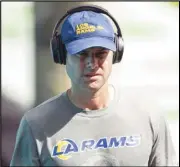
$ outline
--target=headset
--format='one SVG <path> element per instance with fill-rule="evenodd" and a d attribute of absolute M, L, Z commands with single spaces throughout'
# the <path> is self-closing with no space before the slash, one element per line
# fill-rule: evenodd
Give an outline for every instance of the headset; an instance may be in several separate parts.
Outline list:
<path fill-rule="evenodd" d="M 65 15 L 57 22 L 53 30 L 52 37 L 50 41 L 50 47 L 51 53 L 53 57 L 54 62 L 60 64 L 66 65 L 66 57 L 67 52 L 65 46 L 62 41 L 61 35 L 57 30 L 60 24 L 64 19 L 67 16 L 77 12 L 86 11 L 92 11 L 97 13 L 101 13 L 106 15 L 110 17 L 116 26 L 117 30 L 117 34 L 115 33 L 114 32 L 115 36 L 114 41 L 116 45 L 116 51 L 113 56 L 113 64 L 118 63 L 121 61 L 123 55 L 124 49 L 124 39 L 123 41 L 121 30 L 117 22 L 113 16 L 105 9 L 96 5 L 82 5 L 71 9 L 67 11 Z"/>

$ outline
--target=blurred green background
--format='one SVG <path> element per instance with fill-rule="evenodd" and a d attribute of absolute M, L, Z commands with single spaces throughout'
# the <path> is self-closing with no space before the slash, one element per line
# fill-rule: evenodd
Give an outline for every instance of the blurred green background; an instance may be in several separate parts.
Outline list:
<path fill-rule="evenodd" d="M 10 159 L 14 145 L 16 131 L 23 113 L 51 97 L 66 90 L 70 85 L 64 66 L 58 65 L 54 63 L 49 50 L 49 43 L 55 23 L 64 14 L 66 10 L 80 4 L 79 2 L 2 2 L 1 19 L 1 36 L 2 80 L 2 99 L 3 155 L 3 162 L 8 164 Z M 81 2 L 83 4 L 91 4 L 100 5 L 106 8 L 116 19 L 120 25 L 125 42 L 125 50 L 122 62 L 113 66 L 113 72 L 110 77 L 110 81 L 123 90 L 137 90 L 153 98 L 156 103 L 160 106 L 161 110 L 167 119 L 169 124 L 177 154 L 179 155 L 179 2 L 85 2 Z M 8 149 L 4 149 L 8 145 Z"/>

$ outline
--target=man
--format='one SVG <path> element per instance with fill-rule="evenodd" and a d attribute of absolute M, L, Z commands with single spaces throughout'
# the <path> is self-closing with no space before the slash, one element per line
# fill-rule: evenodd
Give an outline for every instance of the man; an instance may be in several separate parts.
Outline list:
<path fill-rule="evenodd" d="M 161 166 L 175 165 L 175 155 L 169 131 L 163 117 L 155 110 L 149 112 L 144 108 L 138 107 L 133 99 L 123 98 L 118 93 L 114 86 L 108 84 L 108 79 L 112 70 L 113 56 L 118 49 L 114 41 L 114 33 L 112 25 L 107 18 L 103 14 L 92 11 L 80 11 L 69 15 L 65 20 L 62 26 L 61 33 L 62 40 L 65 45 L 67 51 L 66 66 L 66 70 L 71 82 L 71 88 L 59 95 L 50 99 L 29 111 L 23 117 L 17 135 L 16 143 L 11 163 L 11 166 L 79 166 L 85 165 L 98 166 Z"/>

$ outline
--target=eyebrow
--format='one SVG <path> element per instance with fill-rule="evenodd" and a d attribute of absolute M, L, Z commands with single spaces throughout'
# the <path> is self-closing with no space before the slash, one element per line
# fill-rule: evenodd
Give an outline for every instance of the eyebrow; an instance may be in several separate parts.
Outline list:
<path fill-rule="evenodd" d="M 105 48 L 101 48 L 96 51 L 104 51 L 109 50 Z"/>
<path fill-rule="evenodd" d="M 105 51 L 109 49 L 103 48 L 101 48 L 96 51 L 98 52 Z M 85 50 L 80 52 L 78 53 L 80 54 L 87 54 L 89 52 Z"/>

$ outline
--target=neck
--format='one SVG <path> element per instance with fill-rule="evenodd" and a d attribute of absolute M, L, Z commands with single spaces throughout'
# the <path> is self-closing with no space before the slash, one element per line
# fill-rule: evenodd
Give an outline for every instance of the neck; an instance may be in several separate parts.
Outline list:
<path fill-rule="evenodd" d="M 108 104 L 110 100 L 110 95 L 108 85 L 107 83 L 97 91 L 89 91 L 85 90 L 75 87 L 72 86 L 68 91 L 67 93 L 68 93 L 69 98 L 73 104 L 80 108 L 84 109 L 85 110 L 94 110 L 101 109 L 108 106 Z"/>

